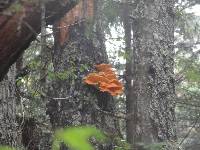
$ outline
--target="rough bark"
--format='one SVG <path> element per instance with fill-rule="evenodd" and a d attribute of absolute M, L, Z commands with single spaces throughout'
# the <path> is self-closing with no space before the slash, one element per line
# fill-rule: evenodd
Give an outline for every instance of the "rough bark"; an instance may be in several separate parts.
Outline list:
<path fill-rule="evenodd" d="M 175 123 L 175 95 L 173 66 L 174 60 L 174 51 L 173 47 L 174 41 L 174 16 L 173 12 L 174 4 L 174 0 L 152 0 L 148 1 L 144 0 L 135 0 L 135 7 L 133 10 L 132 24 L 133 36 L 133 56 L 131 68 L 132 72 L 131 87 L 132 85 L 132 110 L 137 106 L 136 114 L 132 115 L 131 119 L 136 121 L 132 129 L 134 133 L 131 138 L 131 144 L 136 145 L 136 143 L 141 143 L 148 144 L 160 142 L 173 142 L 176 140 Z M 165 149 L 175 149 L 173 146 Z"/>
<path fill-rule="evenodd" d="M 36 118 L 32 118 L 20 117 L 18 115 L 17 120 L 20 125 L 21 129 L 21 134 L 22 138 L 21 139 L 21 143 L 25 149 L 30 150 L 49 150 L 51 149 L 52 139 L 52 133 L 44 127 L 44 124 L 42 124 L 35 119 Z"/>
<path fill-rule="evenodd" d="M 86 30 L 88 25 L 86 21 L 79 22 L 79 21 L 70 27 L 68 34 L 68 39 L 63 46 L 59 45 L 63 43 L 58 40 L 61 38 L 58 38 L 59 34 L 55 34 L 55 46 L 53 54 L 53 58 L 54 70 L 55 73 L 64 72 L 68 73 L 67 79 L 57 79 L 52 85 L 49 95 L 51 97 L 47 106 L 47 114 L 49 114 L 50 118 L 53 128 L 63 127 L 67 126 L 76 125 L 80 125 L 93 124 L 107 132 L 111 134 L 116 133 L 115 128 L 115 122 L 113 118 L 105 115 L 99 110 L 113 112 L 113 98 L 107 93 L 102 93 L 97 89 L 84 84 L 83 79 L 87 74 L 93 70 L 95 64 L 103 63 L 107 63 L 107 57 L 104 46 L 99 41 L 94 31 L 102 31 L 97 25 L 96 19 L 99 17 L 100 13 L 98 13 L 98 16 L 94 15 L 94 22 L 90 29 L 90 33 Z M 103 146 L 99 149 L 113 149 L 112 145 L 108 145 L 104 146 L 100 145 Z M 100 1 L 95 1 L 95 8 L 102 5 Z M 99 12 L 99 8 L 94 10 Z M 92 34 L 92 36 L 87 36 L 88 34 Z"/>
<path fill-rule="evenodd" d="M 18 2 L 14 3 L 14 1 L 8 1 L 5 6 L 1 6 L 0 23 L 0 81 L 2 80 L 4 76 L 7 72 L 9 67 L 13 64 L 24 50 L 29 46 L 30 42 L 34 40 L 36 36 L 40 31 L 41 22 L 40 21 L 40 14 L 41 12 L 40 7 L 37 1 L 31 1 Z M 46 14 L 46 20 L 47 24 L 53 24 L 55 20 L 59 19 L 62 16 L 68 11 L 75 6 L 75 5 L 77 1 L 75 0 L 61 0 L 58 2 L 57 0 L 53 0 L 51 1 L 47 1 L 46 6 L 47 13 Z M 18 7 L 20 6 L 19 10 L 15 8 Z"/>
<path fill-rule="evenodd" d="M 15 77 L 16 69 L 14 64 L 10 69 L 7 75 L 4 79 L 0 84 L 0 126 L 0 145 L 6 145 L 15 146 L 20 143 L 19 132 L 17 128 L 16 117 L 16 104 L 15 85 Z"/>

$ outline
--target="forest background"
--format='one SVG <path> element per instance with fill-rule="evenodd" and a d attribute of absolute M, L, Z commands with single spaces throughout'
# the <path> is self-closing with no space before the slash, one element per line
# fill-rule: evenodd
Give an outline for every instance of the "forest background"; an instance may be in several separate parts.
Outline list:
<path fill-rule="evenodd" d="M 51 149 L 54 132 L 58 129 L 66 127 L 93 125 L 89 127 L 83 127 L 84 131 L 76 127 L 70 138 L 74 135 L 83 133 L 83 139 L 93 135 L 103 138 L 103 132 L 108 139 L 103 144 L 93 139 L 91 140 L 95 149 L 134 149 L 138 150 L 175 149 L 200 150 L 200 136 L 199 132 L 200 122 L 199 116 L 200 110 L 200 14 L 200 0 L 169 0 L 151 1 L 139 0 L 83 0 L 75 3 L 63 17 L 58 17 L 50 24 L 48 20 L 48 0 L 39 2 L 35 7 L 40 9 L 38 27 L 34 26 L 34 18 L 25 14 L 32 11 L 32 4 L 25 9 L 20 1 L 13 1 L 11 6 L 2 7 L 4 3 L 1 4 L 1 18 L 15 14 L 20 14 L 15 26 L 16 30 L 11 30 L 13 34 L 23 34 L 25 26 L 34 37 L 31 44 L 28 35 L 20 39 L 26 43 L 30 43 L 18 57 L 0 83 L 0 122 L 0 141 L 1 145 L 7 145 L 23 149 L 34 150 L 40 149 L 45 150 Z M 5 23 L 0 28 L 0 46 L 4 45 L 9 32 L 3 32 Z M 105 69 L 98 69 L 98 64 L 111 64 L 112 68 L 108 65 L 111 73 L 106 74 Z M 6 72 L 3 64 L 0 58 L 0 73 Z M 95 77 L 90 80 L 86 80 L 90 73 L 95 73 Z M 81 141 L 75 136 L 75 145 Z M 60 149 L 67 149 L 62 143 Z M 92 147 L 82 146 L 87 150 Z M 70 139 L 67 143 L 70 148 Z M 97 74 L 102 71 L 104 75 Z M 26 21 L 26 15 L 30 18 Z M 82 147 L 74 147 L 78 149 Z"/>

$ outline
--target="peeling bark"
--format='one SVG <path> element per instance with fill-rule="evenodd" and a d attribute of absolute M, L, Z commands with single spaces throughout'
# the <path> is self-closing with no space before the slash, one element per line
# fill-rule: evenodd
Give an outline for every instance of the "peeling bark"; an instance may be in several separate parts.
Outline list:
<path fill-rule="evenodd" d="M 94 0 L 81 0 L 78 4 L 63 17 L 56 23 L 58 30 L 56 30 L 59 40 L 61 46 L 63 46 L 65 42 L 67 42 L 69 38 L 69 27 L 75 25 L 73 24 L 78 23 L 84 21 L 86 20 L 84 19 L 92 19 L 92 18 L 94 14 Z"/>
<path fill-rule="evenodd" d="M 41 12 L 39 4 L 31 2 L 26 1 L 22 3 L 20 3 L 20 10 L 11 10 L 6 6 L 2 11 L 0 17 L 0 81 L 2 80 L 4 76 L 7 72 L 9 67 L 13 64 L 25 49 L 29 46 L 30 42 L 34 40 L 36 36 L 40 31 L 41 22 L 40 21 L 40 14 Z M 62 16 L 68 11 L 74 7 L 77 1 L 75 0 L 62 0 L 58 2 L 57 0 L 52 0 L 54 1 L 48 1 L 46 4 L 47 13 L 46 14 L 46 20 L 47 24 L 52 24 L 58 19 Z M 17 4 L 10 1 L 9 6 L 15 5 Z M 6 10 L 4 9 L 7 8 Z"/>

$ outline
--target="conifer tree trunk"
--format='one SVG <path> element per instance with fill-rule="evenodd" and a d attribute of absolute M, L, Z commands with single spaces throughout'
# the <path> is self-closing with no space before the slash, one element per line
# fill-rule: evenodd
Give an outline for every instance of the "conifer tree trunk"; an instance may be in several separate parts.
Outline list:
<path fill-rule="evenodd" d="M 173 150 L 175 146 L 168 144 L 176 141 L 175 120 L 175 99 L 174 76 L 173 70 L 174 64 L 174 51 L 173 47 L 174 41 L 174 15 L 173 11 L 174 5 L 174 0 L 156 0 L 152 1 L 140 0 L 136 0 L 134 4 L 132 20 L 133 42 L 133 55 L 131 63 L 126 70 L 131 70 L 130 73 L 131 79 L 129 79 L 130 83 L 131 93 L 131 98 L 127 97 L 128 102 L 131 106 L 127 107 L 135 110 L 129 111 L 133 112 L 130 119 L 132 122 L 133 126 L 128 126 L 128 121 L 127 123 L 128 131 L 132 129 L 132 136 L 128 133 L 128 139 L 135 148 L 139 150 L 140 148 L 136 144 L 142 143 L 146 145 L 149 144 L 161 142 L 167 142 L 167 149 Z"/>
<path fill-rule="evenodd" d="M 71 14 L 66 14 L 64 21 L 67 22 L 59 22 L 54 26 L 55 38 L 55 45 L 53 53 L 53 59 L 54 73 L 58 75 L 58 76 L 52 84 L 52 86 L 48 95 L 51 97 L 47 106 L 47 114 L 49 114 L 52 125 L 54 129 L 60 127 L 70 126 L 75 125 L 82 125 L 91 124 L 96 126 L 111 134 L 115 133 L 115 122 L 113 118 L 107 115 L 105 115 L 99 110 L 113 112 L 113 98 L 107 93 L 102 93 L 97 89 L 84 84 L 83 80 L 86 75 L 90 72 L 94 71 L 94 65 L 102 63 L 108 63 L 107 56 L 105 50 L 103 31 L 100 24 L 101 20 L 100 16 L 101 16 L 100 6 L 102 5 L 101 1 L 94 0 L 83 0 L 76 8 L 73 12 L 68 12 Z M 99 149 L 113 149 L 112 145 L 105 145 Z M 77 19 L 75 16 L 80 13 L 87 15 Z M 73 18 L 77 21 L 69 23 L 67 17 Z M 88 20 L 88 16 L 93 16 L 93 17 Z M 61 30 L 64 26 L 67 30 Z M 60 78 L 59 75 L 65 75 Z M 90 15 L 94 13 L 94 15 Z"/>
<path fill-rule="evenodd" d="M 16 116 L 16 104 L 15 85 L 15 79 L 16 69 L 15 65 L 16 64 L 12 65 L 8 73 L 2 82 L 0 82 L 0 145 L 8 145 L 13 146 L 15 147 L 20 141 L 19 134 L 17 129 Z"/>

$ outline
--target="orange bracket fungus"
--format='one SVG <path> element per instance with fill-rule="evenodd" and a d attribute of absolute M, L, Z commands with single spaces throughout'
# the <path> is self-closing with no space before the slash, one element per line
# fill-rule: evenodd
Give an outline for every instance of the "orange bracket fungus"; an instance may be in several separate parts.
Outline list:
<path fill-rule="evenodd" d="M 108 92 L 109 93 L 113 96 L 118 96 L 116 95 L 122 94 L 123 90 L 123 86 L 122 84 L 118 79 L 114 71 L 112 70 L 112 66 L 109 64 L 98 64 L 100 65 L 95 65 L 97 72 L 90 73 L 84 78 L 84 82 L 87 84 L 91 85 L 96 86 L 98 87 L 100 91 L 104 92 Z"/>

